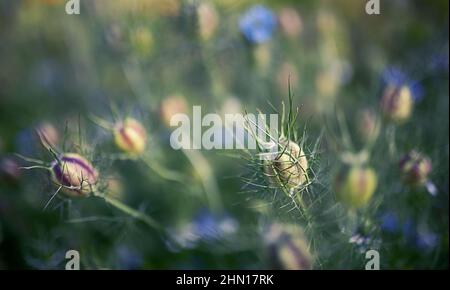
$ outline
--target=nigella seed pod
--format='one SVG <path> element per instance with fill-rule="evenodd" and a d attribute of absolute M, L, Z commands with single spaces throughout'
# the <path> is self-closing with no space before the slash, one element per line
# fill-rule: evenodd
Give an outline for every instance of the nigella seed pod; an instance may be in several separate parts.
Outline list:
<path fill-rule="evenodd" d="M 86 197 L 94 191 L 98 178 L 98 174 L 96 170 L 88 160 L 76 153 L 65 153 L 59 157 L 59 159 L 52 162 L 51 167 L 52 180 L 58 185 L 62 186 L 61 191 L 69 197 Z"/>
<path fill-rule="evenodd" d="M 43 122 L 36 126 L 36 131 L 40 138 L 42 142 L 53 147 L 57 145 L 59 141 L 59 135 L 58 131 L 51 123 L 47 122 Z"/>
<path fill-rule="evenodd" d="M 275 223 L 268 227 L 264 235 L 264 240 L 266 245 L 271 266 L 276 269 L 293 270 L 307 270 L 312 268 L 313 258 L 308 248 L 307 241 L 301 229 L 296 225 L 286 225 Z"/>
<path fill-rule="evenodd" d="M 180 95 L 171 95 L 169 96 L 165 97 L 160 106 L 160 112 L 161 120 L 163 121 L 164 125 L 170 128 L 170 122 L 172 117 L 177 114 L 187 114 L 188 112 L 188 104 L 184 96 Z"/>
<path fill-rule="evenodd" d="M 203 2 L 198 5 L 197 11 L 199 31 L 200 37 L 205 41 L 210 39 L 215 33 L 219 23 L 219 16 L 214 6 L 209 3 Z"/>
<path fill-rule="evenodd" d="M 139 155 L 143 153 L 146 147 L 147 135 L 145 129 L 142 124 L 138 121 L 132 118 L 126 118 L 126 119 L 117 123 L 114 128 L 114 138 L 116 146 L 125 152 L 134 155 Z"/>
<path fill-rule="evenodd" d="M 3 180 L 13 183 L 18 181 L 20 177 L 21 174 L 19 165 L 15 160 L 15 159 L 9 157 L 5 157 L 0 160 L 0 181 Z"/>
<path fill-rule="evenodd" d="M 402 175 L 403 181 L 407 184 L 411 186 L 422 186 L 427 182 L 429 173 L 431 172 L 432 168 L 431 160 L 427 157 L 418 152 L 413 150 L 407 154 L 401 159 L 399 164 Z"/>
<path fill-rule="evenodd" d="M 303 29 L 303 24 L 302 20 L 300 16 L 296 10 L 292 8 L 282 8 L 278 15 L 278 18 L 282 32 L 288 37 L 294 39 L 299 36 Z"/>
<path fill-rule="evenodd" d="M 376 138 L 379 132 L 379 127 L 377 118 L 376 114 L 372 111 L 368 109 L 366 109 L 358 113 L 357 122 L 358 126 L 357 127 L 358 133 L 362 140 L 365 141 L 370 141 Z"/>
<path fill-rule="evenodd" d="M 338 199 L 351 208 L 359 208 L 365 206 L 370 200 L 377 186 L 377 176 L 374 170 L 370 168 L 359 166 L 345 167 L 339 173 L 335 179 L 334 184 L 336 194 Z"/>
<path fill-rule="evenodd" d="M 154 44 L 154 37 L 151 31 L 146 27 L 141 26 L 137 28 L 131 32 L 130 39 L 131 44 L 132 48 L 138 55 L 138 56 L 147 57 L 153 52 Z"/>
<path fill-rule="evenodd" d="M 289 189 L 296 188 L 303 184 L 307 179 L 308 162 L 303 150 L 299 145 L 292 141 L 288 141 L 284 139 L 280 139 L 280 147 L 278 153 L 276 153 L 274 158 L 264 161 L 264 172 L 270 184 L 278 186 L 285 186 Z"/>
<path fill-rule="evenodd" d="M 411 91 L 409 87 L 405 85 L 401 86 L 391 84 L 386 87 L 383 94 L 380 105 L 385 118 L 391 121 L 399 123 L 406 121 L 410 116 L 412 112 L 413 108 L 413 99 Z"/>

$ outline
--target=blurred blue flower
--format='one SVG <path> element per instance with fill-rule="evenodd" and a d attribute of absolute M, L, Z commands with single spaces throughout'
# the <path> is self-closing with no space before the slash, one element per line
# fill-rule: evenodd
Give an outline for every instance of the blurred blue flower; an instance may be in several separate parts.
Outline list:
<path fill-rule="evenodd" d="M 198 243 L 202 241 L 210 243 L 227 237 L 235 233 L 238 228 L 238 224 L 236 220 L 227 214 L 215 214 L 206 209 L 202 209 L 196 214 L 191 222 L 177 229 L 171 229 L 169 232 L 175 244 L 174 244 L 167 240 L 167 246 L 174 251 L 179 251 L 178 247 L 187 248 L 194 248 Z"/>
<path fill-rule="evenodd" d="M 419 231 L 416 238 L 416 246 L 421 249 L 424 250 L 432 249 L 433 248 L 437 245 L 438 241 L 438 237 L 435 233 L 429 232 L 423 232 Z"/>
<path fill-rule="evenodd" d="M 381 229 L 386 232 L 391 233 L 395 233 L 399 228 L 399 222 L 398 217 L 393 213 L 389 212 L 384 214 L 381 216 Z"/>
<path fill-rule="evenodd" d="M 200 238 L 204 240 L 209 241 L 222 238 L 227 235 L 234 233 L 237 229 L 237 222 L 231 217 L 227 214 L 218 215 L 212 214 L 208 209 L 203 209 L 194 217 L 193 224 L 193 230 Z"/>
<path fill-rule="evenodd" d="M 438 236 L 434 233 L 427 230 L 422 229 L 418 229 L 417 225 L 409 218 L 403 225 L 403 233 L 408 243 L 417 248 L 421 250 L 428 250 L 434 248 L 437 244 L 439 240 Z"/>
<path fill-rule="evenodd" d="M 413 221 L 411 220 L 413 219 L 408 219 L 403 223 L 402 230 L 403 236 L 408 240 L 413 240 L 417 232 Z"/>
<path fill-rule="evenodd" d="M 32 127 L 21 130 L 17 133 L 15 137 L 14 143 L 15 151 L 20 154 L 27 156 L 31 156 L 36 154 L 37 150 L 38 139 L 36 134 Z"/>
<path fill-rule="evenodd" d="M 405 85 L 409 87 L 413 98 L 414 102 L 419 102 L 423 99 L 424 95 L 424 89 L 422 85 L 419 81 L 410 79 L 408 75 L 401 70 L 396 67 L 386 67 L 382 73 L 382 81 L 384 86 L 389 85 L 401 86 Z"/>
<path fill-rule="evenodd" d="M 246 11 L 239 21 L 239 29 L 246 39 L 248 41 L 253 44 L 260 44 L 266 42 L 271 38 L 274 31 L 276 27 L 277 23 L 276 17 L 272 11 L 265 7 L 261 5 L 256 5 Z"/>
<path fill-rule="evenodd" d="M 120 269 L 129 270 L 134 270 L 142 268 L 143 262 L 142 256 L 137 252 L 124 245 L 120 245 L 122 246 L 117 247 L 116 251 L 117 255 L 117 260 L 118 266 Z"/>
<path fill-rule="evenodd" d="M 447 49 L 447 52 L 437 53 L 436 53 L 431 56 L 430 67 L 431 65 L 431 70 L 435 72 L 448 72 L 449 70 L 449 54 Z"/>

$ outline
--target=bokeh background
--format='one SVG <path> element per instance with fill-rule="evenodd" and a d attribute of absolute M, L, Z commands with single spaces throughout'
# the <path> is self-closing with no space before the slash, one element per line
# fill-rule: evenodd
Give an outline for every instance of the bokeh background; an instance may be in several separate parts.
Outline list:
<path fill-rule="evenodd" d="M 449 162 L 448 1 L 381 0 L 381 15 L 366 15 L 363 0 L 328 1 L 178 0 L 81 0 L 81 15 L 66 15 L 64 0 L 0 0 L 0 269 L 64 269 L 66 251 L 73 249 L 80 251 L 82 269 L 246 269 L 297 268 L 290 257 L 307 260 L 305 268 L 324 269 L 364 269 L 366 249 L 378 249 L 382 269 L 448 269 L 448 168 Z M 290 198 L 272 194 L 261 179 L 253 179 L 252 170 L 258 170 L 236 150 L 202 150 L 194 154 L 172 149 L 169 141 L 171 130 L 167 124 L 169 115 L 201 104 L 203 113 L 254 112 L 274 113 L 288 97 L 288 78 L 293 96 L 293 105 L 300 108 L 297 131 L 309 137 L 303 139 L 305 150 L 315 156 L 309 167 L 315 172 L 308 196 L 315 230 L 286 234 L 286 238 L 272 241 L 270 235 L 285 224 L 307 229 L 302 214 L 292 209 Z M 97 169 L 110 194 L 127 204 L 151 216 L 164 227 L 166 235 L 149 228 L 96 198 L 68 199 L 58 195 L 45 207 L 56 189 L 45 170 L 23 170 L 18 167 L 29 165 L 15 153 L 49 162 L 53 158 L 41 145 L 35 131 L 39 127 L 53 138 L 55 147 L 87 155 Z M 338 157 L 349 151 L 358 152 L 365 147 L 367 135 L 378 119 L 382 119 L 377 138 L 371 144 L 367 161 L 378 177 L 378 185 L 371 200 L 362 210 L 350 210 L 336 197 L 333 180 L 343 161 Z M 138 160 L 117 160 L 112 135 L 92 121 L 92 115 L 111 121 L 118 117 L 132 116 L 145 126 L 148 136 L 146 152 L 153 163 L 184 175 L 184 182 L 166 180 Z M 388 84 L 407 85 L 413 100 L 413 110 L 402 123 L 383 120 L 379 105 Z M 398 161 L 410 150 L 416 150 L 429 157 L 432 166 L 425 185 L 412 187 L 403 182 Z M 202 185 L 203 175 L 217 184 L 213 203 Z M 352 149 L 338 141 L 343 125 L 353 143 Z M 276 222 L 274 230 L 265 226 Z"/>

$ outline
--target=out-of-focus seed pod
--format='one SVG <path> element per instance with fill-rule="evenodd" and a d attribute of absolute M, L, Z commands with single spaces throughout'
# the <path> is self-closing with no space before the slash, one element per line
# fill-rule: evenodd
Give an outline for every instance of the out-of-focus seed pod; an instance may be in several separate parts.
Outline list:
<path fill-rule="evenodd" d="M 371 110 L 367 109 L 363 110 L 358 113 L 357 124 L 357 130 L 359 135 L 363 141 L 370 141 L 376 138 L 379 132 L 379 128 L 376 114 Z"/>
<path fill-rule="evenodd" d="M 280 66 L 280 67 L 277 74 L 277 84 L 280 90 L 284 92 L 288 90 L 288 81 L 290 82 L 291 86 L 295 88 L 298 83 L 299 78 L 297 69 L 296 68 L 292 63 L 286 62 Z"/>
<path fill-rule="evenodd" d="M 0 160 L 0 179 L 2 179 L 8 182 L 15 182 L 19 179 L 21 174 L 19 165 L 14 159 L 9 157 L 5 157 Z"/>
<path fill-rule="evenodd" d="M 214 6 L 210 3 L 206 2 L 201 2 L 197 8 L 198 22 L 199 32 L 200 36 L 203 40 L 207 40 L 211 38 L 214 34 L 218 26 L 219 22 L 219 16 Z"/>
<path fill-rule="evenodd" d="M 316 89 L 318 93 L 322 98 L 321 97 L 321 102 L 325 101 L 326 100 L 333 100 L 338 90 L 339 86 L 339 79 L 336 75 L 334 71 L 330 70 L 323 70 L 316 75 L 315 83 Z"/>
<path fill-rule="evenodd" d="M 413 108 L 413 99 L 411 91 L 409 87 L 405 85 L 401 86 L 393 85 L 391 84 L 386 87 L 383 94 L 380 105 L 382 111 L 386 119 L 395 122 L 400 123 L 406 121 L 410 116 L 412 112 Z"/>
<path fill-rule="evenodd" d="M 265 44 L 261 44 L 254 48 L 253 53 L 257 69 L 262 73 L 267 73 L 269 69 L 272 60 L 272 56 L 271 47 L 270 43 L 263 43 Z"/>
<path fill-rule="evenodd" d="M 183 96 L 179 95 L 173 95 L 166 97 L 162 102 L 160 108 L 160 112 L 161 118 L 165 126 L 170 127 L 170 121 L 173 116 L 177 114 L 187 114 L 188 110 L 188 105 L 186 100 Z"/>
<path fill-rule="evenodd" d="M 121 179 L 117 178 L 109 178 L 107 181 L 106 190 L 108 195 L 118 200 L 124 200 L 124 187 Z"/>
<path fill-rule="evenodd" d="M 428 180 L 428 176 L 432 169 L 432 165 L 431 160 L 427 157 L 418 152 L 414 150 L 402 157 L 399 164 L 403 180 L 407 184 L 411 186 L 421 186 L 425 184 Z"/>
<path fill-rule="evenodd" d="M 52 162 L 51 166 L 52 180 L 58 185 L 63 185 L 61 191 L 69 197 L 86 197 L 95 190 L 98 178 L 98 173 L 91 163 L 84 157 L 76 153 L 65 153 L 59 157 L 59 159 Z"/>
<path fill-rule="evenodd" d="M 338 199 L 351 208 L 359 208 L 365 206 L 371 199 L 377 187 L 377 176 L 373 169 L 361 166 L 352 166 L 343 168 L 336 177 L 334 181 L 334 186 Z"/>
<path fill-rule="evenodd" d="M 288 141 L 284 139 L 280 139 L 280 147 L 278 152 L 273 159 L 264 161 L 264 172 L 269 182 L 270 183 L 276 186 L 285 186 L 289 189 L 298 187 L 304 183 L 307 179 L 308 162 L 303 150 L 299 145 L 292 141 Z"/>
<path fill-rule="evenodd" d="M 126 119 L 117 123 L 114 128 L 114 138 L 116 146 L 125 152 L 134 155 L 138 155 L 143 153 L 146 147 L 147 135 L 146 130 L 140 122 L 135 119 L 131 118 L 126 118 Z"/>
<path fill-rule="evenodd" d="M 39 137 L 43 143 L 51 146 L 54 147 L 59 143 L 59 135 L 58 131 L 51 123 L 47 122 L 43 122 L 36 126 L 36 131 L 39 136 Z"/>
<path fill-rule="evenodd" d="M 286 225 L 275 223 L 268 227 L 264 235 L 264 240 L 267 247 L 271 266 L 276 269 L 295 270 L 307 270 L 312 268 L 313 258 L 309 250 L 306 239 L 300 227 L 296 225 Z"/>
<path fill-rule="evenodd" d="M 140 26 L 142 27 L 138 27 L 131 32 L 130 39 L 131 45 L 134 50 L 139 56 L 146 57 L 150 55 L 152 53 L 154 44 L 154 38 L 152 32 L 148 29 L 150 28 L 146 27 Z"/>
<path fill-rule="evenodd" d="M 279 11 L 278 17 L 280 25 L 282 31 L 287 37 L 291 38 L 295 38 L 299 36 L 303 29 L 303 24 L 302 20 L 300 16 L 296 10 L 292 8 L 284 8 Z"/>

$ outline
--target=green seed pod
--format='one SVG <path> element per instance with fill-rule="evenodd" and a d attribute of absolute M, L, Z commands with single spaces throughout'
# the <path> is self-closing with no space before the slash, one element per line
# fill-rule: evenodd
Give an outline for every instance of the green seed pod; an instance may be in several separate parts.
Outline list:
<path fill-rule="evenodd" d="M 407 184 L 411 186 L 421 186 L 425 184 L 428 180 L 428 176 L 432 169 L 432 165 L 430 159 L 418 152 L 413 150 L 407 154 L 401 159 L 399 164 L 402 175 L 403 181 Z"/>
<path fill-rule="evenodd" d="M 271 266 L 276 269 L 293 270 L 304 270 L 311 269 L 312 267 L 313 258 L 309 250 L 306 239 L 301 228 L 297 225 L 286 225 L 275 223 L 270 225 L 264 235 L 264 240 L 266 245 Z"/>
<path fill-rule="evenodd" d="M 391 121 L 399 123 L 406 121 L 410 116 L 412 112 L 413 108 L 413 100 L 411 91 L 408 86 L 402 86 L 388 85 L 383 94 L 380 105 L 385 118 Z"/>
<path fill-rule="evenodd" d="M 270 184 L 277 186 L 285 186 L 289 189 L 296 188 L 305 183 L 307 179 L 308 162 L 303 150 L 299 145 L 292 141 L 288 141 L 284 139 L 280 139 L 280 146 L 279 151 L 274 159 L 264 161 L 264 172 Z"/>
<path fill-rule="evenodd" d="M 338 199 L 348 206 L 354 208 L 359 208 L 365 206 L 370 200 L 377 186 L 377 174 L 370 168 L 359 166 L 353 166 L 348 168 L 348 167 L 341 170 L 335 179 L 334 186 Z"/>
<path fill-rule="evenodd" d="M 55 160 L 51 166 L 52 180 L 58 185 L 63 185 L 61 191 L 69 197 L 86 197 L 93 192 L 98 179 L 98 173 L 90 162 L 79 154 L 73 153 L 66 153 L 59 157 L 59 161 Z"/>

